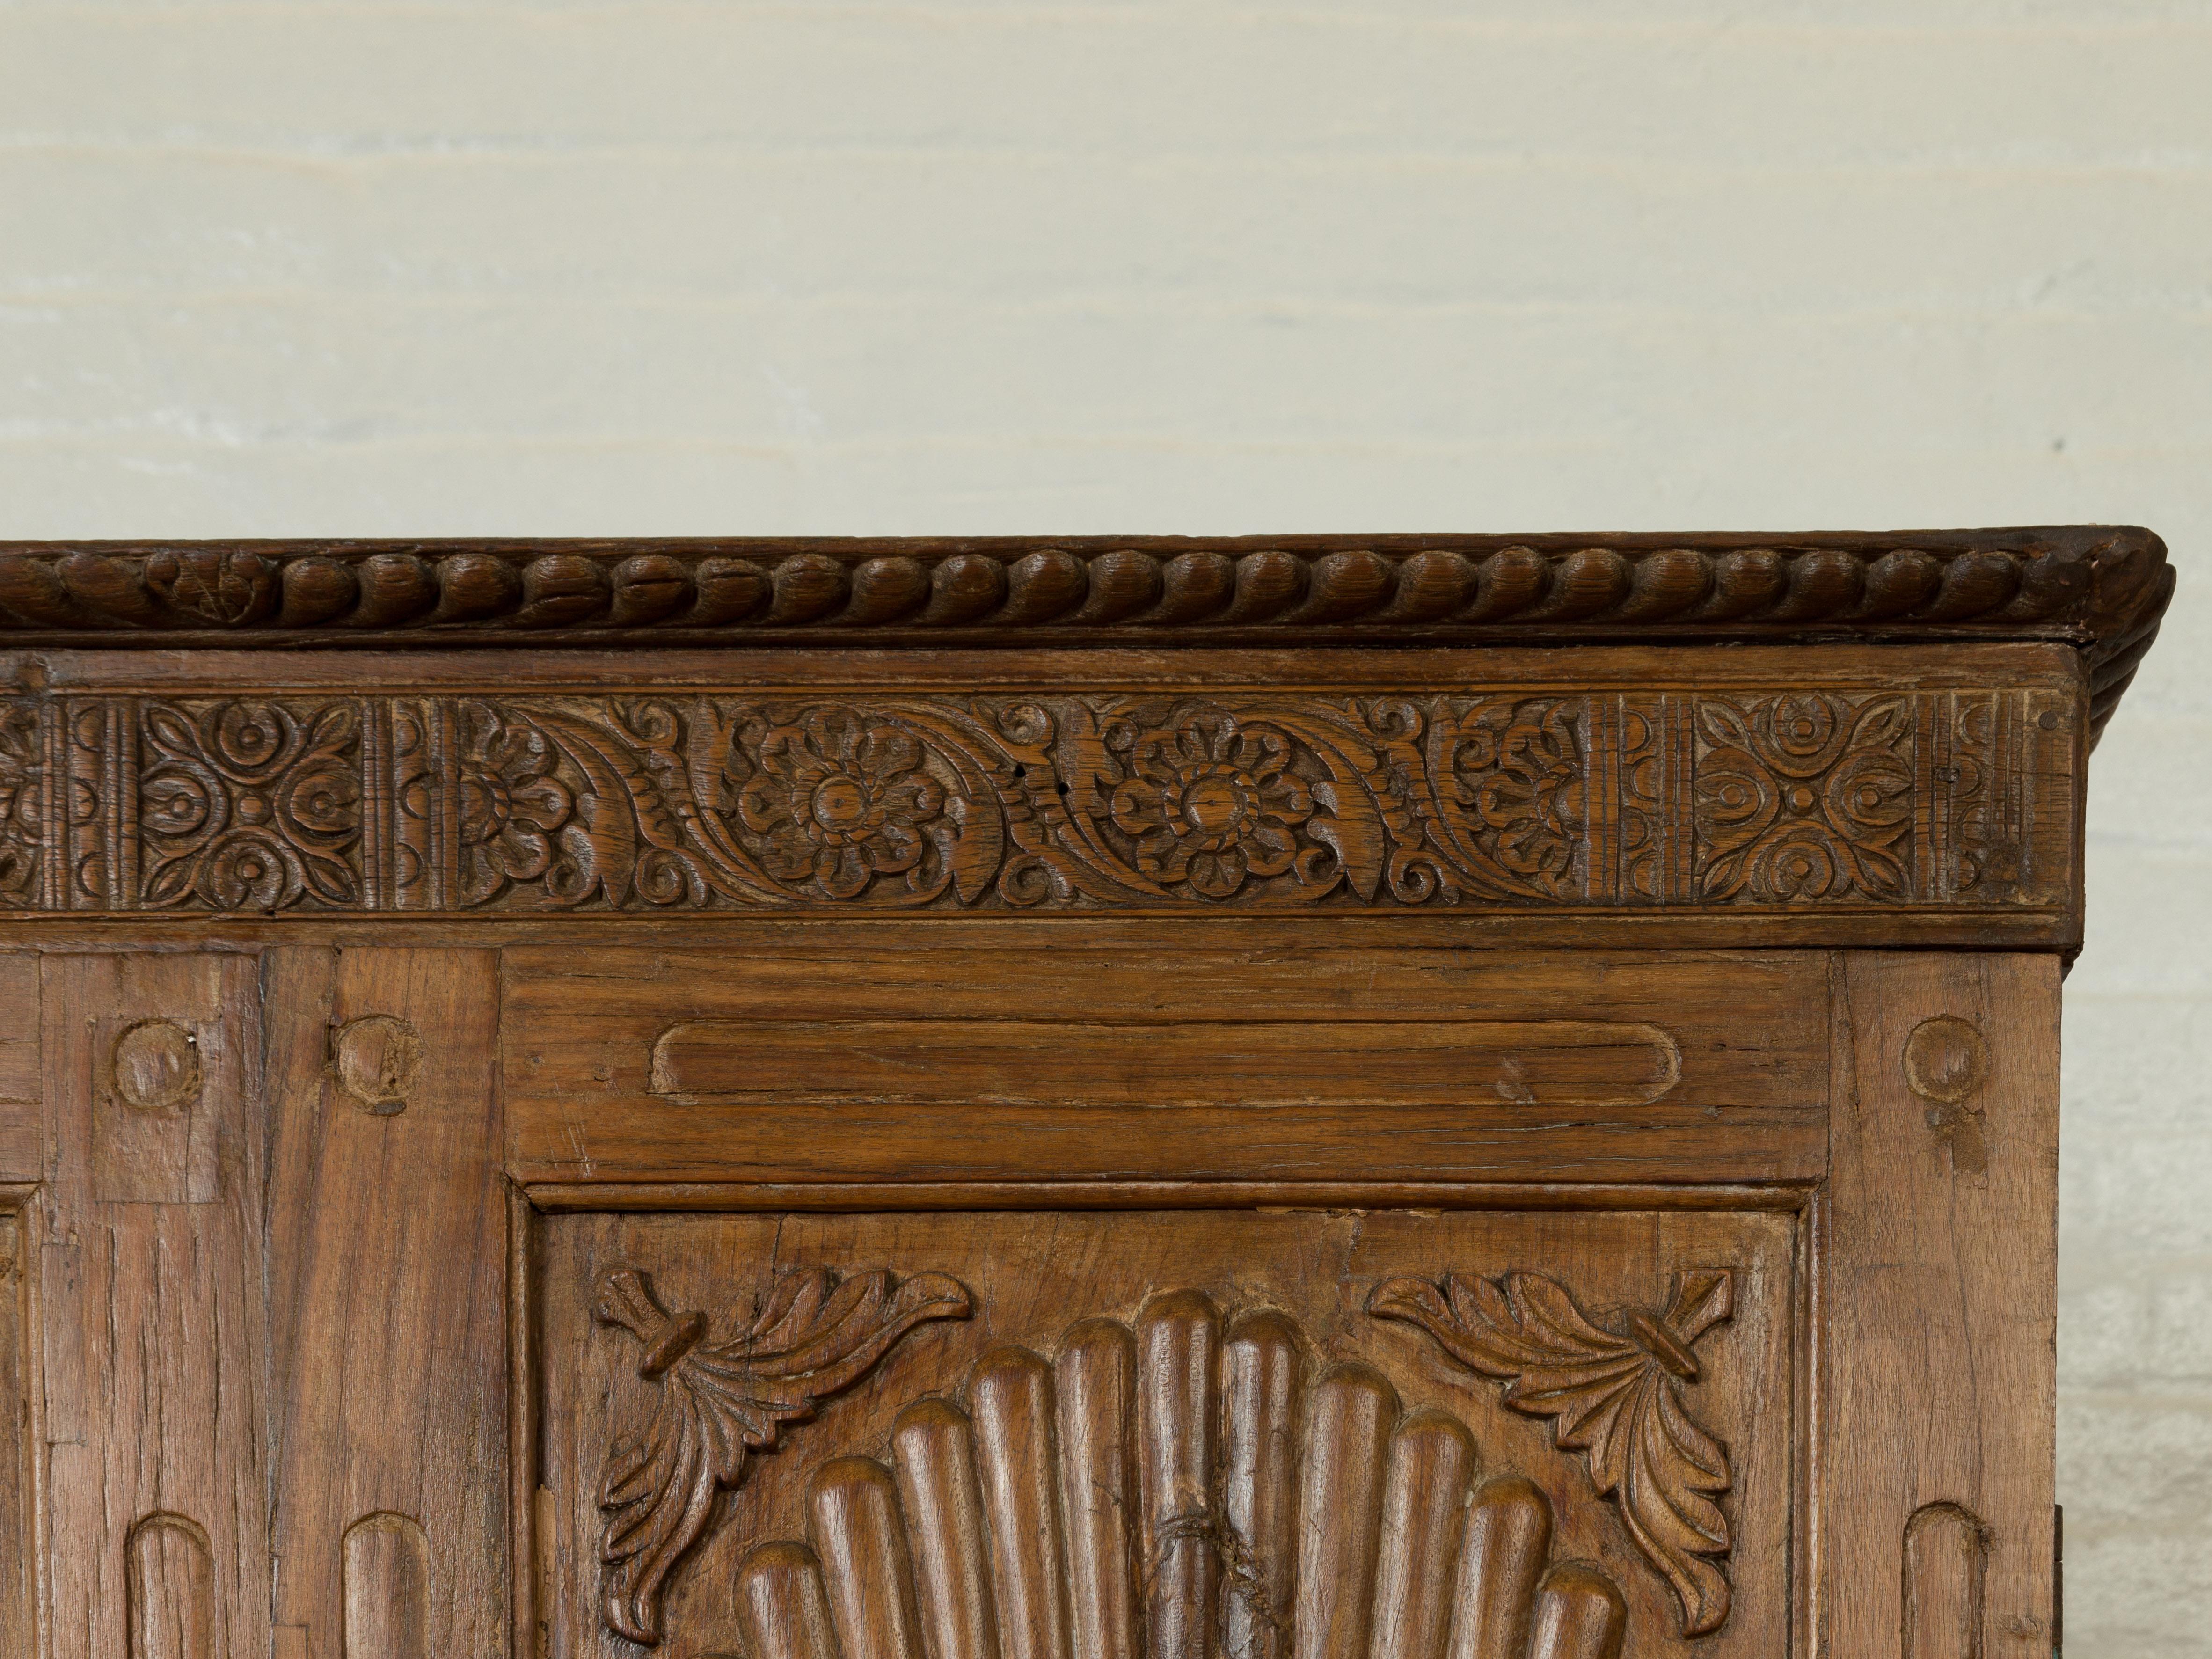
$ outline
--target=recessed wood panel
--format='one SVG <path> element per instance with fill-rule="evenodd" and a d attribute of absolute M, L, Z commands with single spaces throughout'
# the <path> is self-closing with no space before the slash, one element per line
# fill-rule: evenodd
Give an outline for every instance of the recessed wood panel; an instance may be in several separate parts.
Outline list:
<path fill-rule="evenodd" d="M 1007 927 L 954 939 L 911 922 L 778 939 L 744 953 L 525 948 L 506 952 L 505 1067 L 511 1171 L 528 1180 L 911 1180 L 1055 1178 L 1324 1178 L 1333 1163 L 1377 1179 L 1810 1179 L 1825 1152 L 1827 1036 L 1823 959 L 1794 953 L 1657 955 L 1273 946 L 1244 951 L 1171 923 L 1120 930 L 1111 939 Z"/>
<path fill-rule="evenodd" d="M 994 1653 L 1026 1658 L 1216 1651 L 1239 1630 L 1245 1659 L 1380 1651 L 1440 1659 L 1449 1638 L 1557 1626 L 1560 1656 L 1612 1659 L 1617 1651 L 1767 1659 L 1786 1650 L 1795 1478 L 1798 1216 L 1791 1212 L 1252 1210 L 1183 1212 L 546 1216 L 535 1224 L 532 1389 L 542 1421 L 540 1579 L 553 1651 L 616 1659 L 645 1639 L 672 1653 L 739 1653 L 850 1628 L 848 1651 Z"/>
<path fill-rule="evenodd" d="M 1672 1035 L 1650 1023 L 1577 1021 L 1143 1022 L 934 1020 L 793 1021 L 704 1020 L 673 1024 L 652 1047 L 651 1091 L 678 1100 L 759 1105 L 852 1101 L 1157 1106 L 1442 1106 L 1469 1103 L 1616 1108 L 1651 1104 L 1680 1081 L 1681 1054 Z"/>

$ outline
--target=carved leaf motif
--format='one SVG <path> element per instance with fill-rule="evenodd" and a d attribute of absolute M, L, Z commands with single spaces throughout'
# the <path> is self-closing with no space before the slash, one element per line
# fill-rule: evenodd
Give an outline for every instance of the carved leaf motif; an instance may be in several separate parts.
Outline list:
<path fill-rule="evenodd" d="M 899 1281 L 883 1269 L 840 1277 L 817 1267 L 777 1278 L 756 1319 L 744 1333 L 720 1343 L 704 1340 L 708 1321 L 698 1312 L 671 1316 L 656 1299 L 646 1273 L 629 1267 L 609 1272 L 601 1281 L 596 1312 L 601 1322 L 626 1328 L 645 1346 L 639 1374 L 662 1385 L 646 1425 L 611 1445 L 599 1502 L 606 1516 L 601 1540 L 604 1615 L 610 1628 L 648 1646 L 659 1641 L 662 1589 L 671 1571 L 708 1529 L 717 1493 L 742 1482 L 751 1453 L 775 1449 L 783 1425 L 809 1419 L 817 1403 L 849 1387 L 872 1369 L 908 1330 L 928 1320 L 968 1317 L 971 1304 L 966 1289 L 947 1275 L 923 1273 Z"/>
<path fill-rule="evenodd" d="M 1377 1286 L 1367 1305 L 1371 1315 L 1418 1324 L 1459 1363 L 1485 1376 L 1506 1379 L 1504 1402 L 1518 1412 L 1553 1420 L 1555 1444 L 1579 1454 L 1598 1495 L 1615 1499 L 1629 1533 L 1679 1597 L 1685 1635 L 1710 1634 L 1725 1621 L 1730 1604 L 1729 1583 L 1720 1564 L 1732 1547 L 1728 1522 L 1715 1499 L 1731 1487 L 1725 1448 L 1686 1413 L 1680 1389 L 1699 1376 L 1693 1343 L 1732 1312 L 1733 1274 L 1723 1270 L 1685 1274 L 1665 1315 L 1629 1314 L 1630 1334 L 1617 1334 L 1594 1325 L 1555 1279 L 1526 1272 L 1492 1279 L 1449 1274 L 1440 1281 L 1401 1277 Z"/>
<path fill-rule="evenodd" d="M 1425 692 L 1348 697 L 1249 687 L 1198 695 L 1101 690 L 1007 696 L 560 696 L 75 701 L 62 744 L 27 709 L 0 732 L 0 904 L 94 911 L 121 904 L 211 910 L 1024 909 L 1680 904 L 1756 907 L 2043 904 L 2069 889 L 2072 832 L 2042 783 L 2071 738 L 2057 695 L 1996 688 L 1913 695 L 1747 689 L 1727 696 Z"/>
<path fill-rule="evenodd" d="M 1906 702 L 1894 697 L 1857 700 L 1834 694 L 1802 692 L 1747 704 L 1707 699 L 1698 704 L 1695 815 L 1700 853 L 1699 891 L 1705 898 L 1779 903 L 1858 895 L 1894 902 L 1909 897 L 1913 882 L 1909 857 L 1914 783 L 1913 727 Z"/>

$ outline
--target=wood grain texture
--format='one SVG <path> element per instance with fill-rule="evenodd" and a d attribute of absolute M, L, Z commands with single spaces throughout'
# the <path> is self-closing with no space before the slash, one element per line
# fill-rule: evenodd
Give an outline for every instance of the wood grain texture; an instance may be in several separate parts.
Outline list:
<path fill-rule="evenodd" d="M 1136 1534 L 1139 1494 L 1132 1433 L 1137 1368 L 1134 1338 L 1126 1326 L 1109 1320 L 1093 1320 L 1071 1328 L 1058 1352 L 1054 1371 L 1069 1568 L 1072 1651 L 1077 1659 L 1131 1659 L 1140 1651 L 1135 1592 L 1139 1575 L 1132 1570 L 1131 1540 Z"/>
<path fill-rule="evenodd" d="M 15 1541 L 14 1549 L 0 1553 L 0 1650 L 28 1654 L 35 1650 L 42 1555 L 41 1519 L 37 1511 L 35 1481 L 40 1413 L 36 1391 L 33 1249 L 37 1219 L 26 1211 L 35 1200 L 35 1189 L 27 1187 L 0 1187 L 0 1534 Z"/>
<path fill-rule="evenodd" d="M 825 1462 L 811 1479 L 811 1534 L 822 1570 L 840 1652 L 848 1659 L 925 1659 L 925 1645 L 895 1476 L 879 1462 L 866 1457 L 842 1457 Z"/>
<path fill-rule="evenodd" d="M 1455 1611 L 1448 1648 L 1452 1659 L 1516 1659 L 1528 1650 L 1536 1601 L 1535 1593 L 1548 1559 L 1553 1528 L 1551 1507 L 1541 1489 L 1524 1477 L 1507 1475 L 1487 1480 L 1474 1494 L 1468 1509 L 1455 1591 Z"/>
<path fill-rule="evenodd" d="M 1273 1310 L 1242 1314 L 1230 1326 L 1224 1342 L 1221 1370 L 1225 1424 L 1222 1510 L 1229 1541 L 1224 1645 L 1228 1659 L 1277 1659 L 1289 1652 L 1285 1638 L 1295 1596 L 1298 1526 L 1299 1433 L 1304 1405 L 1303 1340 L 1294 1322 Z"/>
<path fill-rule="evenodd" d="M 927 1651 L 999 1659 L 998 1621 L 991 1585 L 982 1498 L 975 1466 L 972 1421 L 959 1407 L 940 1398 L 918 1401 L 901 1413 L 892 1434 L 892 1446 L 902 1504 L 912 1528 L 918 1594 Z"/>
<path fill-rule="evenodd" d="M 1033 1105 L 1449 1106 L 1481 1094 L 1516 1105 L 1558 1108 L 1641 1106 L 1664 1097 L 1680 1079 L 1680 1050 L 1666 1030 L 1642 1022 L 1461 1020 L 1263 1023 L 1052 1022 L 1049 1039 L 1084 1055 L 1081 1066 L 1046 1070 L 1036 1064 L 1040 1031 L 1021 1020 L 681 1021 L 664 1030 L 651 1048 L 652 1092 L 689 1103 L 771 1106 L 854 1101 L 970 1103 L 981 1100 Z"/>
<path fill-rule="evenodd" d="M 866 939 L 769 942 L 742 957 L 673 951 L 516 950 L 505 954 L 509 1166 L 527 1179 L 921 1179 L 1308 1177 L 1347 1158 L 1369 1178 L 1784 1180 L 1816 1178 L 1825 1162 L 1826 987 L 1819 958 L 1784 953 L 1702 957 L 1280 946 L 1257 951 L 1202 948 L 1167 923 L 1093 944 L 1076 935 L 978 949 L 912 924 Z M 1424 1035 L 1389 1050 L 1411 1008 L 1448 1034 L 1457 1022 L 1651 1026 L 1679 1055 L 1679 1080 L 1652 1103 L 1561 1108 L 1513 1098 L 1553 1084 L 1495 1063 L 1461 1066 Z M 653 1056 L 665 1032 L 700 1022 L 803 1030 L 808 1046 L 866 1048 L 868 1056 L 787 1079 L 788 1097 L 752 1106 L 744 1094 L 688 1102 L 655 1092 Z M 1596 1056 L 1553 1048 L 1551 1079 L 1619 1060 L 1607 1038 Z M 1133 1060 L 1131 1029 L 1146 1027 L 1178 1062 L 1170 1080 L 1158 1059 Z M 958 1032 L 988 1026 L 981 1051 L 957 1054 Z M 1038 1108 L 1019 1097 L 1057 1095 L 1090 1102 Z M 837 1079 L 861 1085 L 832 1104 L 823 1097 Z M 725 1053 L 726 1080 L 748 1081 Z"/>
<path fill-rule="evenodd" d="M 429 1652 L 491 1653 L 505 1644 L 507 1619 L 506 1218 L 497 1171 L 498 1103 L 485 1063 L 496 1045 L 496 963 L 489 953 L 301 948 L 271 953 L 266 967 L 273 1114 L 269 1211 L 276 1500 L 270 1547 L 286 1566 L 277 1585 L 276 1624 L 304 1630 L 314 1651 L 331 1650 L 354 1628 L 421 1636 Z M 333 1073 L 331 1033 L 372 1014 L 403 1018 L 428 1036 L 403 1111 L 379 1114 L 343 1089 Z"/>
<path fill-rule="evenodd" d="M 1822 1422 L 1826 1476 L 1816 1628 L 1833 1652 L 2015 1655 L 2047 1652 L 2051 1632 L 2058 967 L 2047 957 L 1927 957 L 1899 954 L 1842 957 L 1835 1002 L 1839 1072 L 1821 1345 L 1829 1382 Z M 1955 1103 L 1983 1114 L 1981 1154 L 1964 1159 L 1937 1102 L 1917 1091 L 1905 1060 L 1916 1030 L 1939 1016 L 1970 1025 L 1986 1046 L 1988 1073 Z M 1964 1552 L 1985 1542 L 1978 1572 L 1970 1573 Z"/>
<path fill-rule="evenodd" d="M 149 1516 L 132 1528 L 127 1541 L 126 1583 L 130 1659 L 217 1659 L 215 1567 L 206 1532 L 187 1516 L 165 1513 Z"/>
<path fill-rule="evenodd" d="M 267 1547 L 268 1406 L 261 1245 L 264 1156 L 259 1120 L 260 1000 L 252 958 L 213 954 L 47 957 L 42 976 L 48 1178 L 41 1206 L 40 1295 L 46 1424 L 48 1634 L 56 1659 L 129 1653 L 184 1659 L 267 1649 L 271 1565 Z M 203 1085 L 179 1111 L 186 1139 L 206 1146 L 205 1182 L 104 1198 L 103 1122 L 137 1111 L 115 1089 L 112 1043 L 122 1030 L 144 1020 L 171 1020 L 196 1032 Z"/>
<path fill-rule="evenodd" d="M 342 1651 L 347 1659 L 430 1659 L 433 1616 L 433 1569 L 428 1542 L 421 1526 L 409 1516 L 380 1512 L 356 1522 L 344 1532 L 342 1573 L 344 1613 Z"/>
<path fill-rule="evenodd" d="M 1374 1636 L 1369 1650 L 1376 1659 L 1443 1659 L 1454 1616 L 1456 1574 L 1479 1455 L 1472 1437 L 1457 1419 L 1442 1413 L 1416 1411 L 1402 1419 L 1392 1434 L 1382 1506 L 1381 1565 L 1375 1590 Z"/>
<path fill-rule="evenodd" d="M 1208 1659 L 1217 1638 L 1212 1612 L 1220 1564 L 1212 1518 L 1212 1476 L 1218 1426 L 1217 1358 L 1220 1335 L 1219 1313 L 1202 1291 L 1173 1291 L 1147 1301 L 1137 1321 L 1137 1437 L 1140 1518 L 1138 1559 L 1144 1564 L 1146 1652 L 1164 1659 Z"/>
<path fill-rule="evenodd" d="M 0 952 L 0 1183 L 37 1182 L 43 1173 L 40 1030 L 40 961 L 34 952 Z"/>
<path fill-rule="evenodd" d="M 1067 1659 L 1071 1651 L 1052 1374 L 1049 1364 L 1028 1348 L 1005 1348 L 986 1354 L 969 1376 L 969 1399 L 975 1425 L 977 1463 L 992 1549 L 992 1573 L 1003 1659 Z"/>

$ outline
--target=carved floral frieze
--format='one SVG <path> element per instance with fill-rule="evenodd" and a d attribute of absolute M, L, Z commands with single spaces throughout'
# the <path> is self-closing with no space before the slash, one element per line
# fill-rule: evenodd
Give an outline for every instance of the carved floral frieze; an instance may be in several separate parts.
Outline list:
<path fill-rule="evenodd" d="M 2058 905 L 2070 890 L 2075 708 L 2059 693 L 2025 690 L 1856 693 L 1778 689 L 1727 695 L 1516 690 L 1382 696 L 1284 690 L 1006 696 L 386 696 L 255 699 L 21 698 L 0 704 L 0 908 L 241 913 L 846 908 L 1103 909 L 1724 907 Z"/>

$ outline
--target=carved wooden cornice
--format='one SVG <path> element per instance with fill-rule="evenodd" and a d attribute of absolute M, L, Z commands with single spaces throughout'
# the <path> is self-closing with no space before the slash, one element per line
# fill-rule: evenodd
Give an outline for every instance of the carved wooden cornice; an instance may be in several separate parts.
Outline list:
<path fill-rule="evenodd" d="M 2095 724 L 2101 727 L 2154 634 L 2173 582 L 2160 538 L 2133 526 L 2073 526 L 1874 534 L 1078 538 L 0 543 L 0 646 L 379 647 L 780 645 L 1341 646 L 1818 640 L 2046 640 L 2075 644 L 2087 658 Z"/>

